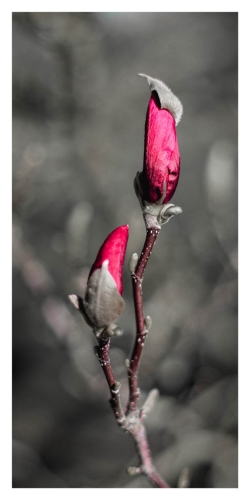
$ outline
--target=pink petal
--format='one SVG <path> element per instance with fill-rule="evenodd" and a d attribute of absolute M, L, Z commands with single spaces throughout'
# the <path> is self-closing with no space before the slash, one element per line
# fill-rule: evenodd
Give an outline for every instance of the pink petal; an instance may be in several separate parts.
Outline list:
<path fill-rule="evenodd" d="M 171 199 L 177 186 L 179 176 L 180 164 L 180 158 L 176 130 L 175 120 L 171 113 L 166 109 L 160 109 L 156 92 L 153 92 L 150 99 L 147 112 L 145 136 L 144 169 L 144 173 L 146 177 L 148 193 L 148 201 L 155 203 L 160 198 L 163 193 L 163 184 L 165 180 L 167 184 L 167 193 L 163 203 L 165 203 Z"/>
<path fill-rule="evenodd" d="M 101 268 L 104 261 L 107 260 L 109 261 L 108 265 L 108 269 L 110 273 L 116 282 L 117 288 L 120 294 L 122 294 L 123 289 L 122 272 L 125 256 L 129 232 L 129 228 L 128 224 L 123 226 L 120 226 L 110 233 L 104 242 L 100 249 L 98 253 L 95 261 L 90 271 L 89 275 L 88 280 L 95 270 Z"/>

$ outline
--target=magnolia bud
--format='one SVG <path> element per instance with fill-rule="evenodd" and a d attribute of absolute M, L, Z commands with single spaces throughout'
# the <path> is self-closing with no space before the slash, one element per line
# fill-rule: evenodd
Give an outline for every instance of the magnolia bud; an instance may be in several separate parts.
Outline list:
<path fill-rule="evenodd" d="M 108 326 L 120 316 L 123 311 L 125 304 L 122 295 L 123 287 L 122 276 L 122 272 L 127 244 L 129 228 L 127 224 L 117 228 L 111 233 L 104 242 L 99 251 L 89 274 L 85 296 L 80 303 L 79 298 L 77 303 L 88 324 L 96 331 Z M 71 297 L 71 301 L 75 305 L 73 301 Z"/>
<path fill-rule="evenodd" d="M 143 171 L 140 175 L 140 183 L 143 191 L 142 198 L 151 203 L 167 203 L 172 197 L 176 189 L 178 183 L 180 170 L 180 157 L 177 137 L 176 132 L 176 126 L 180 119 L 182 114 L 182 106 L 179 100 L 164 83 L 159 80 L 140 74 L 147 79 L 151 91 L 151 95 L 147 112 L 145 127 L 144 164 Z"/>

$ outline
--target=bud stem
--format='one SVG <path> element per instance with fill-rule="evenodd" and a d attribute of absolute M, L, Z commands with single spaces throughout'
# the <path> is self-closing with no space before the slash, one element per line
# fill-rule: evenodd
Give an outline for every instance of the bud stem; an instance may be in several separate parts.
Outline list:
<path fill-rule="evenodd" d="M 145 242 L 139 259 L 135 271 L 132 275 L 132 281 L 133 291 L 137 333 L 128 371 L 129 387 L 129 400 L 127 409 L 127 413 L 136 410 L 138 398 L 139 398 L 138 379 L 138 368 L 144 344 L 148 331 L 145 325 L 143 310 L 142 285 L 143 275 L 156 240 L 160 230 L 159 228 L 152 228 L 147 229 Z"/>
<path fill-rule="evenodd" d="M 143 310 L 142 285 L 144 272 L 146 268 L 148 261 L 161 228 L 157 225 L 146 228 L 146 239 L 141 254 L 134 271 L 131 275 L 132 279 L 136 324 L 137 331 L 133 350 L 130 362 L 127 369 L 128 371 L 129 397 L 126 414 L 126 419 L 128 423 L 134 417 L 136 421 L 136 425 L 128 426 L 128 430 L 132 435 L 137 445 L 138 452 L 141 460 L 141 464 L 140 469 L 152 482 L 156 486 L 160 488 L 167 488 L 171 487 L 161 477 L 156 470 L 152 462 L 150 449 L 148 443 L 146 430 L 142 422 L 142 416 L 143 410 L 139 411 L 137 407 L 140 391 L 138 385 L 138 369 L 141 356 L 148 330 L 151 325 L 151 318 L 145 321 Z"/>
<path fill-rule="evenodd" d="M 120 385 L 115 379 L 113 371 L 111 367 L 109 355 L 110 345 L 110 339 L 99 338 L 99 345 L 95 347 L 95 351 L 98 357 L 98 359 L 105 375 L 110 390 L 111 398 L 110 402 L 113 409 L 114 414 L 118 424 L 122 426 L 125 421 L 125 415 L 121 404 L 120 397 Z"/>

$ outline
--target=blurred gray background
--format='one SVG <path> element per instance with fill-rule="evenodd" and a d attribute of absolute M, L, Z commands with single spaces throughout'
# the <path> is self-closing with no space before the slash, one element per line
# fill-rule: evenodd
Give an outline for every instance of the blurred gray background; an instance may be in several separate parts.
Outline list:
<path fill-rule="evenodd" d="M 144 477 L 132 479 L 125 472 L 128 465 L 137 465 L 137 456 L 132 439 L 117 427 L 108 401 L 109 391 L 93 350 L 95 342 L 92 332 L 68 302 L 67 295 L 71 293 L 83 295 L 88 272 L 103 240 L 118 225 L 129 223 L 130 235 L 124 271 L 124 293 L 126 309 L 118 324 L 124 329 L 123 337 L 112 341 L 111 358 L 116 377 L 122 384 L 122 401 L 126 404 L 127 394 L 125 360 L 131 353 L 135 329 L 130 277 L 127 266 L 131 253 L 140 251 L 144 240 L 145 230 L 138 202 L 133 191 L 133 180 L 137 171 L 142 169 L 144 125 L 149 93 L 146 81 L 136 76 L 140 71 L 163 80 L 183 102 L 184 114 L 178 128 L 182 175 L 172 202 L 183 207 L 183 214 L 172 219 L 162 229 L 144 277 L 144 312 L 152 316 L 153 326 L 146 342 L 139 375 L 142 404 L 151 388 L 158 387 L 160 396 L 146 423 L 154 461 L 164 478 L 175 488 L 184 467 L 190 468 L 190 488 L 236 488 L 237 484 L 237 153 L 238 20 L 236 13 L 13 13 L 13 487 L 18 488 L 123 488 L 152 487 Z"/>

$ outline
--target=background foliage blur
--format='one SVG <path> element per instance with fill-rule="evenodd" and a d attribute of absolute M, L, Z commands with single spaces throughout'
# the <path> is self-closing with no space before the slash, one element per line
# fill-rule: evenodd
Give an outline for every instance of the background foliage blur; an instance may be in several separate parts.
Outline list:
<path fill-rule="evenodd" d="M 162 229 L 144 279 L 144 313 L 152 315 L 153 327 L 146 341 L 140 372 L 141 402 L 152 387 L 159 387 L 160 397 L 146 423 L 154 459 L 160 471 L 172 487 L 176 487 L 183 467 L 191 468 L 190 487 L 237 487 L 237 143 L 237 13 L 13 13 L 13 486 L 17 488 L 97 488 L 151 487 L 143 476 L 132 480 L 125 473 L 126 466 L 138 463 L 133 441 L 116 426 L 108 403 L 109 393 L 99 365 L 93 353 L 94 338 L 90 330 L 68 302 L 68 293 L 83 294 L 87 276 L 100 245 L 110 231 L 119 225 L 129 223 L 130 235 L 124 275 L 126 309 L 119 323 L 125 334 L 112 342 L 111 358 L 117 378 L 122 384 L 122 399 L 126 402 L 127 394 L 125 360 L 130 355 L 135 330 L 130 279 L 127 264 L 131 253 L 140 251 L 144 240 L 145 230 L 138 203 L 133 190 L 133 180 L 137 171 L 142 169 L 144 124 L 149 92 L 146 82 L 136 76 L 138 72 L 143 72 L 166 82 L 183 103 L 184 113 L 178 132 L 181 155 L 181 177 L 172 202 L 183 207 L 183 214 L 173 219 Z"/>

